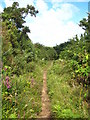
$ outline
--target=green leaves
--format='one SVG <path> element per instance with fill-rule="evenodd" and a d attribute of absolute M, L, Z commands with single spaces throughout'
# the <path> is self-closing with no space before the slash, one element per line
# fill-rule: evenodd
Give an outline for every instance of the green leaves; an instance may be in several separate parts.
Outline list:
<path fill-rule="evenodd" d="M 37 54 L 38 59 L 47 60 L 52 60 L 57 58 L 57 54 L 55 50 L 53 50 L 55 49 L 51 47 L 47 47 L 38 43 L 36 43 L 35 46 L 36 56 Z"/>
<path fill-rule="evenodd" d="M 25 23 L 25 19 L 24 21 L 25 18 L 28 14 L 29 13 L 32 15 L 30 16 L 35 16 L 36 18 L 36 14 L 39 12 L 36 10 L 35 11 L 35 7 L 31 5 L 27 5 L 27 7 L 25 8 L 19 8 L 19 3 L 18 2 L 14 2 L 11 7 L 9 7 L 5 8 L 3 14 L 2 12 L 2 17 L 3 21 L 9 20 L 7 21 L 12 22 L 16 25 L 17 28 L 23 28 L 23 23 Z"/>
<path fill-rule="evenodd" d="M 89 32 L 88 28 L 89 26 L 88 19 L 84 18 L 84 19 L 80 21 L 80 25 L 84 30 L 85 28 L 85 32 L 84 35 L 81 35 L 80 40 L 77 35 L 72 39 L 71 39 L 67 42 L 60 45 L 55 48 L 57 52 L 58 49 L 62 50 L 60 52 L 59 58 L 60 57 L 62 59 L 66 59 L 64 60 L 69 61 L 70 65 L 70 67 L 72 67 L 74 74 L 73 74 L 75 79 L 79 79 L 84 85 L 84 81 L 87 81 L 87 85 L 88 83 L 88 77 L 90 73 L 89 70 L 89 58 L 90 54 L 89 49 L 89 42 L 90 38 L 88 37 L 90 37 L 88 33 Z M 90 13 L 89 16 L 90 18 Z"/>
<path fill-rule="evenodd" d="M 88 53 L 86 56 L 86 60 L 88 60 Z"/>
<path fill-rule="evenodd" d="M 9 118 L 17 118 L 16 114 L 14 113 L 10 115 Z"/>
<path fill-rule="evenodd" d="M 19 8 L 19 4 L 18 2 L 14 2 L 11 7 L 9 7 L 5 8 L 3 12 L 2 13 L 2 38 L 3 38 L 2 40 L 3 44 L 2 49 L 3 47 L 3 64 L 6 65 L 11 66 L 13 69 L 12 73 L 19 75 L 24 73 L 26 69 L 27 65 L 28 66 L 27 62 L 28 63 L 34 60 L 35 60 L 35 51 L 34 46 L 32 42 L 28 36 L 27 33 L 31 31 L 30 30 L 29 27 L 25 26 L 23 26 L 23 23 L 27 22 L 25 21 L 25 17 L 29 14 L 32 16 L 37 16 L 35 15 L 39 12 L 36 10 L 35 11 L 35 7 L 31 5 L 27 5 L 27 7 L 26 8 L 22 7 L 24 8 Z"/>

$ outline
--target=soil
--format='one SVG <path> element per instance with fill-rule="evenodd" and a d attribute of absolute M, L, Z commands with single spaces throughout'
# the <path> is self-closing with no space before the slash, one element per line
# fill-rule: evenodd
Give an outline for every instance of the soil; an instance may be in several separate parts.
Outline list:
<path fill-rule="evenodd" d="M 42 96 L 42 110 L 40 114 L 39 113 L 39 118 L 50 118 L 50 102 L 47 92 L 47 71 L 44 71 L 43 78 L 43 83 Z"/>

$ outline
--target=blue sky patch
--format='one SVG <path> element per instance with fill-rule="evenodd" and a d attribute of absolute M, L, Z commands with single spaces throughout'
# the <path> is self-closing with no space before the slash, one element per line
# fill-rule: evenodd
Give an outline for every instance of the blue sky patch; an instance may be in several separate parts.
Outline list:
<path fill-rule="evenodd" d="M 54 46 L 67 41 L 72 38 L 77 34 L 79 36 L 84 33 L 84 30 L 78 25 L 80 20 L 87 17 L 88 16 L 87 11 L 88 13 L 88 2 L 56 2 L 60 0 L 34 0 L 33 3 L 30 1 L 32 0 L 19 0 L 19 4 L 21 7 L 25 7 L 25 4 L 33 4 L 35 7 L 35 8 L 39 10 L 39 13 L 35 19 L 35 17 L 31 17 L 28 15 L 25 20 L 26 20 L 26 25 L 30 28 L 31 32 L 32 33 L 28 34 L 30 38 L 33 42 L 33 43 L 37 43 L 38 42 L 44 45 L 49 46 Z M 0 9 L 1 9 L 7 6 L 12 4 L 12 0 L 7 0 L 9 1 L 9 5 L 8 3 L 5 4 L 4 0 L 0 0 Z M 13 2 L 15 1 L 17 0 L 13 0 Z M 50 2 L 53 1 L 55 1 L 54 2 Z M 76 0 L 72 0 L 74 1 Z M 90 8 L 89 9 L 90 11 Z"/>
<path fill-rule="evenodd" d="M 5 0 L 0 0 L 0 4 L 4 9 L 6 6 L 6 5 L 4 1 Z"/>

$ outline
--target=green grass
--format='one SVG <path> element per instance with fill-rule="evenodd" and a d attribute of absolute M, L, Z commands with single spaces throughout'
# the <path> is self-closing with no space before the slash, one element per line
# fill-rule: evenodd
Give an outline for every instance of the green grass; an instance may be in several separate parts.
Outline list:
<path fill-rule="evenodd" d="M 49 62 L 42 61 L 44 62 L 40 61 L 36 63 L 34 62 L 30 63 L 30 65 L 32 66 L 28 66 L 28 71 L 29 70 L 26 74 L 21 75 L 18 77 L 15 75 L 10 77 L 10 80 L 12 88 L 8 91 L 7 90 L 7 89 L 3 83 L 2 97 L 3 101 L 2 105 L 3 104 L 2 108 L 3 114 L 2 113 L 3 118 L 36 118 L 41 111 L 41 97 L 43 82 L 43 71 L 45 67 L 46 69 L 46 67 L 48 63 Z M 29 68 L 30 67 L 30 69 Z"/>
<path fill-rule="evenodd" d="M 84 93 L 87 93 L 87 90 L 80 85 L 79 85 L 75 82 L 76 81 L 72 79 L 71 75 L 71 71 L 67 63 L 64 63 L 66 62 L 62 60 L 58 60 L 56 61 L 55 61 L 50 69 L 48 69 L 47 81 L 48 87 L 48 93 L 50 98 L 51 108 L 51 116 L 57 118 L 87 118 L 89 117 L 88 112 L 88 106 L 86 102 L 86 101 L 83 100 L 84 96 Z"/>
<path fill-rule="evenodd" d="M 31 62 L 26 69 L 27 69 L 27 73 L 25 70 L 25 73 L 19 76 L 19 77 L 15 75 L 11 76 L 10 77 L 9 75 L 12 88 L 8 91 L 4 84 L 2 84 L 2 114 L 3 112 L 2 117 L 5 118 L 36 118 L 39 114 L 41 111 L 41 98 L 43 82 L 43 70 L 48 70 L 47 75 L 48 95 L 49 93 L 51 108 L 51 116 L 57 118 L 88 118 L 88 112 L 87 108 L 88 106 L 86 101 L 85 100 L 86 95 L 87 97 L 88 90 L 80 85 L 77 84 L 71 77 L 71 71 L 68 65 L 65 61 L 61 60 L 53 61 L 55 62 L 50 61 L 46 61 L 40 60 L 42 61 L 35 62 Z M 5 78 L 5 76 L 3 79 L 4 82 Z"/>

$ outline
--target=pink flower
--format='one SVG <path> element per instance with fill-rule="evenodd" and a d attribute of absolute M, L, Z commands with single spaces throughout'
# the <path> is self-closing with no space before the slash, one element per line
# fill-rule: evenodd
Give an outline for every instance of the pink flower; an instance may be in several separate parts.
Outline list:
<path fill-rule="evenodd" d="M 6 78 L 6 85 L 8 89 L 11 88 L 9 81 L 9 77 L 7 75 Z"/>
<path fill-rule="evenodd" d="M 7 83 L 7 88 L 9 89 L 11 87 L 8 81 Z"/>
<path fill-rule="evenodd" d="M 8 68 L 4 68 L 5 72 L 7 69 Z"/>
<path fill-rule="evenodd" d="M 12 87 L 9 85 L 7 85 L 8 90 L 10 88 Z"/>
<path fill-rule="evenodd" d="M 9 77 L 7 75 L 6 77 L 6 81 L 9 81 Z"/>

